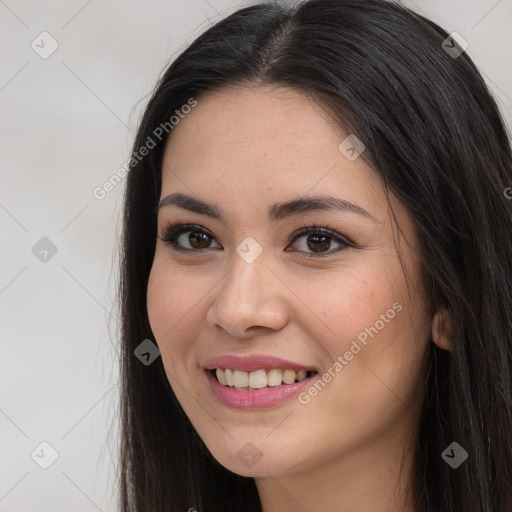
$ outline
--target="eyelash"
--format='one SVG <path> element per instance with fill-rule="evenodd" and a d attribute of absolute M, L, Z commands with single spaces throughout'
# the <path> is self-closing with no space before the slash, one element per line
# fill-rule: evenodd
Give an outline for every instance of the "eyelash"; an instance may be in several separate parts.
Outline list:
<path fill-rule="evenodd" d="M 328 226 L 322 227 L 315 225 L 308 225 L 306 224 L 294 233 L 288 243 L 293 243 L 299 238 L 304 235 L 315 234 L 320 234 L 332 238 L 335 242 L 341 244 L 337 248 L 321 253 L 309 253 L 302 250 L 306 258 L 320 258 L 332 255 L 350 247 L 355 247 L 355 244 L 347 238 L 342 236 Z M 197 232 L 202 233 L 214 238 L 212 234 L 200 226 L 192 224 L 182 223 L 180 220 L 175 222 L 170 222 L 159 237 L 163 242 L 174 250 L 179 252 L 192 253 L 200 253 L 215 248 L 195 249 L 184 248 L 177 243 L 177 238 L 182 234 L 188 232 Z"/>

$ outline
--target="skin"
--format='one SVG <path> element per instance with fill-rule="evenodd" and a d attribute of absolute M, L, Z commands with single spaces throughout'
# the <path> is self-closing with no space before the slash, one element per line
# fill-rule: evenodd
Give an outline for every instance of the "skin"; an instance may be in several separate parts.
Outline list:
<path fill-rule="evenodd" d="M 432 328 L 421 286 L 416 231 L 407 211 L 391 194 L 391 202 L 406 239 L 400 245 L 407 275 L 403 271 L 393 239 L 394 227 L 384 189 L 377 175 L 361 157 L 351 161 L 337 148 L 347 135 L 311 99 L 288 88 L 253 87 L 225 89 L 199 97 L 197 106 L 174 128 L 166 145 L 162 173 L 162 198 L 178 191 L 216 204 L 225 214 L 224 222 L 170 205 L 159 210 L 158 231 L 160 238 L 171 220 L 198 225 L 211 234 L 209 249 L 201 249 L 185 232 L 179 242 L 197 252 L 192 255 L 175 251 L 158 238 L 147 293 L 148 315 L 170 384 L 189 419 L 217 461 L 234 473 L 255 478 L 264 512 L 291 511 L 355 512 L 374 511 L 413 512 L 410 487 L 420 405 L 424 396 L 425 354 Z M 326 370 L 347 351 L 358 334 L 376 323 L 397 302 L 403 307 L 396 314 L 306 406 L 294 398 L 270 409 L 256 411 L 231 409 L 215 401 L 202 368 L 208 358 L 225 354 L 269 354 Z M 316 211 L 271 223 L 266 216 L 270 204 L 313 195 L 335 194 L 364 208 L 376 219 L 340 211 Z M 338 251 L 336 239 L 323 251 L 330 256 L 307 258 L 319 246 L 308 246 L 308 233 L 290 242 L 298 228 L 314 225 L 331 228 L 358 245 Z M 264 250 L 250 265 L 235 252 L 238 245 L 250 235 Z M 252 467 L 245 466 L 236 453 L 250 441 L 263 455 Z"/>

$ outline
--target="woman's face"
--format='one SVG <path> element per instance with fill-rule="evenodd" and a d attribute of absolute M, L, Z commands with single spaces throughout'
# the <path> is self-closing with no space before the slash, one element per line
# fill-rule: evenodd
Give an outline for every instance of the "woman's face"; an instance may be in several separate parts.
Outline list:
<path fill-rule="evenodd" d="M 179 250 L 158 238 L 147 293 L 147 306 L 151 326 L 171 387 L 197 432 L 216 459 L 233 472 L 247 476 L 285 475 L 337 466 L 342 470 L 343 461 L 374 461 L 389 456 L 418 425 L 417 409 L 423 397 L 424 356 L 431 329 L 419 283 L 419 261 L 413 248 L 418 240 L 409 215 L 392 195 L 391 200 L 404 234 L 411 245 L 399 238 L 407 280 L 393 239 L 394 228 L 385 192 L 377 176 L 357 154 L 359 150 L 313 101 L 289 89 L 264 88 L 223 90 L 200 97 L 196 107 L 175 126 L 168 141 L 163 162 L 161 200 L 178 193 L 194 199 L 179 205 L 169 198 L 158 212 L 158 234 L 163 239 L 169 223 L 193 224 L 173 238 Z M 302 227 L 330 228 L 335 236 L 315 231 L 297 234 Z M 321 208 L 315 202 L 330 195 L 340 201 Z M 209 204 L 210 214 L 186 207 L 200 202 Z M 209 369 L 228 368 L 218 378 L 235 386 L 220 384 Z M 313 198 L 312 203 L 295 203 Z"/>

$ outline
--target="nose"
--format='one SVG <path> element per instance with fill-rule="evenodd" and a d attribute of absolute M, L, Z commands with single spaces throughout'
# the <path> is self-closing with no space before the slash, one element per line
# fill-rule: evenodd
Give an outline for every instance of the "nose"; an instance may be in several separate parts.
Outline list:
<path fill-rule="evenodd" d="M 282 329 L 288 322 L 288 314 L 285 301 L 285 296 L 287 288 L 270 267 L 263 253 L 252 263 L 247 262 L 235 253 L 233 266 L 220 282 L 217 295 L 207 314 L 207 322 L 209 326 L 216 326 L 223 329 L 233 336 L 242 339 L 254 335 L 255 330 L 265 329 L 276 330 Z"/>

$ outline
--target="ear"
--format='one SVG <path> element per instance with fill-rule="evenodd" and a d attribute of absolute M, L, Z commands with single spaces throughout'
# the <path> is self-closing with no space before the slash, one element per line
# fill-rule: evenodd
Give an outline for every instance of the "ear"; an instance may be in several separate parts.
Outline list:
<path fill-rule="evenodd" d="M 451 338 L 450 317 L 448 311 L 444 308 L 442 308 L 436 312 L 432 320 L 431 333 L 433 342 L 440 348 L 450 351 L 453 349 L 453 343 Z"/>

